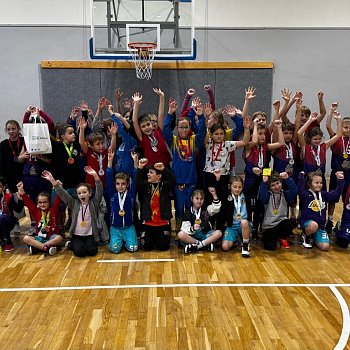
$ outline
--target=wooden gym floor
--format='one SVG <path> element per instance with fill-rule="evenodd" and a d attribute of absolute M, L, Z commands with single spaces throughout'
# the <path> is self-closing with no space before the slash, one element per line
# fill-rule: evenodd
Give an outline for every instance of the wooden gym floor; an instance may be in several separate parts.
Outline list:
<path fill-rule="evenodd" d="M 349 249 L 343 250 L 332 244 L 329 252 L 321 252 L 316 248 L 308 250 L 302 248 L 297 237 L 290 250 L 264 251 L 259 243 L 253 243 L 250 259 L 242 259 L 239 249 L 224 254 L 219 248 L 214 253 L 202 252 L 185 256 L 175 245 L 167 252 L 144 252 L 113 254 L 109 252 L 107 247 L 101 247 L 97 256 L 92 258 L 75 258 L 71 252 L 64 249 L 51 258 L 38 255 L 30 256 L 20 237 L 16 237 L 14 253 L 0 253 L 0 349 L 80 349 L 306 349 L 350 349 L 349 333 L 350 329 L 350 268 Z M 22 235 L 28 227 L 28 219 L 22 219 Z M 340 208 L 338 204 L 335 219 L 339 218 Z"/>

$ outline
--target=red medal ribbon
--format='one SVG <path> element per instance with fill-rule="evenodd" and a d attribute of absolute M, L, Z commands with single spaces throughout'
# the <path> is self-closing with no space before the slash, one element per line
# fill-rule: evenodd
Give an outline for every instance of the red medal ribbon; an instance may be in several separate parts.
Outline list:
<path fill-rule="evenodd" d="M 215 143 L 213 143 L 211 158 L 212 158 L 212 162 L 216 161 L 217 160 L 219 155 L 222 150 L 223 146 L 223 142 L 221 142 L 217 152 L 214 156 L 214 153 Z"/>
<path fill-rule="evenodd" d="M 8 142 L 9 146 L 11 149 L 14 157 L 18 156 L 20 151 L 19 149 L 20 145 L 20 137 L 18 137 L 17 140 L 17 147 L 18 155 L 15 151 L 12 145 L 12 143 L 10 139 L 8 139 Z"/>

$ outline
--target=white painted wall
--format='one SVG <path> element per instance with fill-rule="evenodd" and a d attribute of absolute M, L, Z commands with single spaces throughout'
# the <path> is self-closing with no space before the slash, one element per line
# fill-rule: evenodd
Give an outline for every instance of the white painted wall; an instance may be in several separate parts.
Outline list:
<path fill-rule="evenodd" d="M 349 15 L 350 11 L 350 1 L 342 0 L 325 1 L 319 0 L 249 0 L 196 0 L 196 27 L 213 27 L 217 28 L 228 27 L 337 27 L 349 27 L 350 23 Z M 1 0 L 0 23 L 14 25 L 18 24 L 35 25 L 90 25 L 90 0 L 71 0 L 67 1 L 47 0 L 27 0 L 9 1 Z M 121 5 L 122 12 L 126 15 L 132 16 L 140 6 L 140 0 L 122 0 Z M 147 1 L 147 6 L 152 6 L 155 12 L 162 12 L 165 4 L 159 1 Z M 105 15 L 101 13 L 101 18 Z"/>

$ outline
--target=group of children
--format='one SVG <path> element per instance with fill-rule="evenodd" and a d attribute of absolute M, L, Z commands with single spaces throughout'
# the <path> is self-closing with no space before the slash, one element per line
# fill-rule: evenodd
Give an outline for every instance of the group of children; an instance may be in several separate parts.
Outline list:
<path fill-rule="evenodd" d="M 336 244 L 345 248 L 350 242 L 350 189 L 350 117 L 341 118 L 335 102 L 331 106 L 327 122 L 330 138 L 324 141 L 320 123 L 326 114 L 322 91 L 318 93 L 320 113 L 312 112 L 302 104 L 302 92 L 293 94 L 287 88 L 282 91 L 283 107 L 278 100 L 273 103 L 273 115 L 268 126 L 266 114 L 262 110 L 249 115 L 250 103 L 255 97 L 255 88 L 247 87 L 242 111 L 230 104 L 221 109 L 215 109 L 214 92 L 210 85 L 204 85 L 209 101 L 203 104 L 193 89 L 189 89 L 177 116 L 178 104 L 171 98 L 165 115 L 165 94 L 159 89 L 153 89 L 159 99 L 158 114 L 139 114 L 143 97 L 138 91 L 129 99 L 124 100 L 124 112 L 122 108 L 122 90 L 116 89 L 117 112 L 107 98 L 100 98 L 95 116 L 85 101 L 81 101 L 79 107 L 74 107 L 66 122 L 54 125 L 53 119 L 37 107 L 29 106 L 24 116 L 24 124 L 36 119 L 47 123 L 51 134 L 52 154 L 42 155 L 28 153 L 19 123 L 13 119 L 6 122 L 6 131 L 9 137 L 0 143 L 0 234 L 5 252 L 14 250 L 10 233 L 18 223 L 17 214 L 27 206 L 33 226 L 24 239 L 32 255 L 42 251 L 52 256 L 62 244 L 65 225 L 71 237 L 66 244 L 78 257 L 97 255 L 99 245 L 109 245 L 110 252 L 119 253 L 123 247 L 132 253 L 141 247 L 145 250 L 169 250 L 171 237 L 172 200 L 174 200 L 177 237 L 186 254 L 202 250 L 212 251 L 220 243 L 223 251 L 227 251 L 240 244 L 243 257 L 250 257 L 250 240 L 259 236 L 260 229 L 265 250 L 275 250 L 278 244 L 283 248 L 289 248 L 288 238 L 298 223 L 302 229 L 302 246 L 311 249 L 314 243 L 325 252 L 329 247 L 328 229 L 333 227 L 333 214 L 335 204 L 343 193 L 343 217 L 336 233 Z M 244 178 L 235 174 L 235 151 L 242 147 L 245 164 Z M 326 191 L 325 175 L 326 165 L 326 150 L 332 148 L 330 191 Z M 296 110 L 293 122 L 286 115 L 295 103 Z M 232 119 L 235 128 L 230 128 L 224 114 Z M 336 132 L 332 128 L 332 118 L 337 122 Z M 103 109 L 111 116 L 106 119 L 102 117 Z M 299 202 L 299 218 L 295 213 Z M 325 215 L 328 203 L 328 223 Z"/>

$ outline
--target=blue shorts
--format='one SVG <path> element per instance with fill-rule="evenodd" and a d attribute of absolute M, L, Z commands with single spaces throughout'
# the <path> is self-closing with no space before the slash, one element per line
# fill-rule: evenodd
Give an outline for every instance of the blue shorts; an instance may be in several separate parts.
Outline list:
<path fill-rule="evenodd" d="M 48 242 L 53 239 L 57 237 L 59 235 L 54 234 L 49 237 L 51 238 L 46 239 L 40 236 L 35 236 L 34 239 L 39 242 L 44 244 L 44 243 Z"/>
<path fill-rule="evenodd" d="M 238 240 L 238 237 L 242 238 L 242 231 L 240 223 L 235 223 L 231 226 L 233 227 L 227 227 L 224 233 L 223 240 L 231 241 L 234 242 Z M 249 223 L 249 228 L 251 232 L 252 226 L 252 225 L 253 224 Z"/>
<path fill-rule="evenodd" d="M 125 227 L 119 227 L 111 226 L 110 231 L 110 240 L 109 247 L 110 251 L 114 253 L 118 253 L 122 250 L 123 243 L 128 251 L 137 251 L 138 247 L 137 237 L 134 225 Z"/>
<path fill-rule="evenodd" d="M 327 233 L 324 229 L 318 228 L 316 232 L 312 235 L 314 235 L 314 240 L 317 244 L 320 243 L 329 243 L 329 238 Z M 302 229 L 303 227 L 304 231 L 305 229 L 312 220 L 307 220 L 303 225 Z"/>
<path fill-rule="evenodd" d="M 202 241 L 206 239 L 212 235 L 215 230 L 211 230 L 206 233 L 204 233 L 200 230 L 196 230 L 194 235 L 190 235 L 190 236 L 199 241 Z M 181 241 L 182 244 L 184 245 L 188 244 Z"/>

